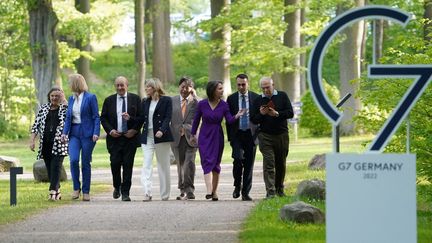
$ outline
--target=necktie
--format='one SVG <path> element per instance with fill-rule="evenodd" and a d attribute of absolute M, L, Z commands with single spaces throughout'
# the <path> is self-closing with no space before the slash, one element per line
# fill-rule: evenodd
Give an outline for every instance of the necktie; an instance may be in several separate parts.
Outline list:
<path fill-rule="evenodd" d="M 240 129 L 243 130 L 247 130 L 248 128 L 248 118 L 246 112 L 240 117 Z M 246 101 L 244 93 L 242 96 L 241 94 L 242 99 L 241 100 L 241 109 L 246 110 Z"/>
<path fill-rule="evenodd" d="M 128 128 L 127 130 L 127 120 L 125 120 L 122 116 L 122 132 L 127 132 Z M 126 112 L 126 106 L 125 97 L 123 96 L 119 97 L 122 99 L 122 113 Z"/>
<path fill-rule="evenodd" d="M 186 101 L 188 101 L 184 98 L 182 101 L 181 106 L 182 117 L 184 118 L 185 117 L 186 109 Z"/>

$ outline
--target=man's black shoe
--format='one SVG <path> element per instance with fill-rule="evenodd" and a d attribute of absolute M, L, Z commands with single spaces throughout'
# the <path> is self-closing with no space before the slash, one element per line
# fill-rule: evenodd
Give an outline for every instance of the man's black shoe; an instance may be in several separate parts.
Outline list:
<path fill-rule="evenodd" d="M 195 196 L 193 192 L 188 192 L 187 195 L 187 199 L 191 200 L 189 199 L 195 199 Z"/>
<path fill-rule="evenodd" d="M 235 187 L 235 188 L 232 195 L 234 199 L 235 198 L 239 198 L 240 196 L 240 187 Z"/>
<path fill-rule="evenodd" d="M 113 197 L 114 199 L 118 199 L 120 197 L 120 193 L 119 189 L 115 188 L 113 192 Z"/>
<path fill-rule="evenodd" d="M 186 200 L 187 198 L 185 193 L 181 193 L 180 195 L 176 197 L 176 200 Z"/>
<path fill-rule="evenodd" d="M 253 199 L 248 195 L 243 195 L 242 197 L 242 201 L 252 201 Z"/>
<path fill-rule="evenodd" d="M 276 191 L 276 195 L 280 197 L 286 197 L 286 194 L 285 194 L 283 189 L 281 188 L 282 189 L 277 189 Z"/>
<path fill-rule="evenodd" d="M 130 197 L 127 195 L 122 195 L 122 201 L 131 201 Z"/>

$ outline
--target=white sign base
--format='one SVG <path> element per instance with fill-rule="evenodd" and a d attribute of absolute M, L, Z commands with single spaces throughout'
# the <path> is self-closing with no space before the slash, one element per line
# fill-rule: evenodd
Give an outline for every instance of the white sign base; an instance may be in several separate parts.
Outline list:
<path fill-rule="evenodd" d="M 345 243 L 349 242 L 370 243 L 398 243 L 417 242 L 416 203 L 416 159 L 415 154 L 326 154 L 326 239 L 328 243 Z"/>

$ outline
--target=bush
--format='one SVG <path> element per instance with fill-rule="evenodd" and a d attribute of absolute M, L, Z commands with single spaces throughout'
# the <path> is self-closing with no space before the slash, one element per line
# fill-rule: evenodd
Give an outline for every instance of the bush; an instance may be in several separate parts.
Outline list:
<path fill-rule="evenodd" d="M 310 135 L 315 136 L 330 136 L 332 132 L 332 128 L 331 124 L 320 111 L 316 105 L 314 100 L 310 91 L 307 91 L 305 95 L 302 97 L 301 101 L 303 102 L 301 119 L 300 120 L 300 127 L 304 128 L 309 129 Z M 339 96 L 339 92 L 337 88 L 328 84 L 324 80 L 324 87 L 327 94 L 330 100 L 334 103 L 336 103 Z"/>

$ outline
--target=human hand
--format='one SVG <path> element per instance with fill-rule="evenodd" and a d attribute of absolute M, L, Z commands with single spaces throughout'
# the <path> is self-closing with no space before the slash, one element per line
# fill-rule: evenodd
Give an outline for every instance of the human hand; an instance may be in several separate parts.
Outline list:
<path fill-rule="evenodd" d="M 246 109 L 240 109 L 236 115 L 235 116 L 236 120 L 237 119 L 246 113 Z"/>
<path fill-rule="evenodd" d="M 94 143 L 95 142 L 98 140 L 99 136 L 97 135 L 93 135 L 92 139 Z"/>
<path fill-rule="evenodd" d="M 124 112 L 123 114 L 122 112 L 122 116 L 127 122 L 130 118 L 130 115 L 126 112 Z"/>
<path fill-rule="evenodd" d="M 110 131 L 109 135 L 115 138 L 120 137 L 121 136 L 121 132 L 120 134 L 117 130 L 114 129 Z"/>
<path fill-rule="evenodd" d="M 69 140 L 67 135 L 66 134 L 62 134 L 60 138 L 61 142 L 64 143 L 68 142 L 68 140 Z"/>
<path fill-rule="evenodd" d="M 30 142 L 29 146 L 30 150 L 34 152 L 35 150 L 34 151 L 35 147 L 35 141 L 30 141 Z"/>
<path fill-rule="evenodd" d="M 132 138 L 137 132 L 137 131 L 133 129 L 130 129 L 123 135 L 128 138 Z"/>
<path fill-rule="evenodd" d="M 269 110 L 269 107 L 264 105 L 260 107 L 260 113 L 261 115 L 265 115 L 268 114 Z"/>
<path fill-rule="evenodd" d="M 198 139 L 197 139 L 196 135 L 191 135 L 190 140 L 190 142 L 194 145 L 196 145 L 198 143 Z"/>
<path fill-rule="evenodd" d="M 192 97 L 196 97 L 196 90 L 193 88 L 190 89 L 190 95 L 191 93 Z"/>
<path fill-rule="evenodd" d="M 276 110 L 270 107 L 269 106 L 268 110 L 269 108 L 268 115 L 273 117 L 277 117 L 279 114 Z"/>
<path fill-rule="evenodd" d="M 163 136 L 163 132 L 159 131 L 157 131 L 155 135 L 155 137 L 160 138 Z"/>

